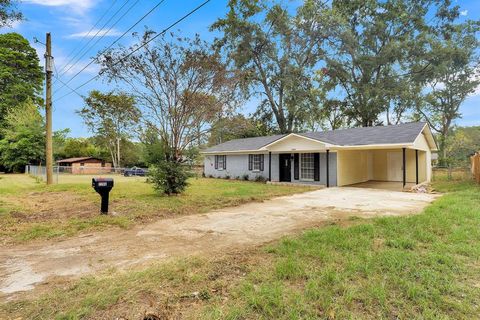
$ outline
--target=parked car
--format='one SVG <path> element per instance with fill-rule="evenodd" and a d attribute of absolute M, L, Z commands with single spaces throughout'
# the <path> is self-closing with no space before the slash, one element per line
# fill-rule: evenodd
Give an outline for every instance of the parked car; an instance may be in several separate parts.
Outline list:
<path fill-rule="evenodd" d="M 135 167 L 131 167 L 133 168 L 127 169 L 124 171 L 124 175 L 125 177 L 136 176 L 145 176 L 148 172 L 148 170 L 140 168 Z"/>

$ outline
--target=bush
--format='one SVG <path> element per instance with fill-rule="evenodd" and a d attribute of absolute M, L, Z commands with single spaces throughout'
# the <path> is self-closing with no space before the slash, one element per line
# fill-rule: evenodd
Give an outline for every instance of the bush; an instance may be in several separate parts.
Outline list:
<path fill-rule="evenodd" d="M 231 178 L 229 177 L 231 176 L 227 175 L 226 174 L 225 179 L 229 180 Z"/>
<path fill-rule="evenodd" d="M 267 181 L 265 177 L 264 179 L 264 177 L 260 175 L 256 177 L 255 180 L 257 182 L 261 182 L 265 183 Z"/>
<path fill-rule="evenodd" d="M 243 176 L 243 180 L 248 181 L 249 179 L 249 175 L 248 174 L 244 174 Z"/>
<path fill-rule="evenodd" d="M 172 161 L 163 161 L 151 169 L 149 174 L 151 182 L 156 190 L 168 195 L 182 193 L 188 185 L 187 179 L 191 176 L 191 174 L 187 167 L 178 162 Z"/>

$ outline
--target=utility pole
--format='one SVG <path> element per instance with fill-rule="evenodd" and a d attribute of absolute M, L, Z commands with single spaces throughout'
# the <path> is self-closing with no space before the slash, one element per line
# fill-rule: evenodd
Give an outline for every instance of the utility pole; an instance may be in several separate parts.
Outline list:
<path fill-rule="evenodd" d="M 46 113 L 46 179 L 47 185 L 53 184 L 53 158 L 52 125 L 52 74 L 53 72 L 52 67 L 53 58 L 51 54 L 51 34 L 47 32 L 46 37 L 46 46 L 45 61 L 46 83 L 46 103 L 45 107 Z"/>

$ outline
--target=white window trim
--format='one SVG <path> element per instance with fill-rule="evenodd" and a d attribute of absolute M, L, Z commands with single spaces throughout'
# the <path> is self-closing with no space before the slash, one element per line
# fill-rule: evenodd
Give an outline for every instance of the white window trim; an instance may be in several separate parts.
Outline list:
<path fill-rule="evenodd" d="M 302 154 L 312 154 L 313 158 L 314 159 L 314 157 L 313 153 L 308 152 L 306 153 L 300 153 L 299 156 L 299 181 L 304 181 L 311 182 L 315 181 L 314 178 L 315 174 L 314 172 L 316 171 L 313 171 L 313 178 L 311 179 L 303 178 L 302 175 Z M 314 160 L 313 159 L 313 170 L 315 170 L 314 166 L 315 166 Z"/>

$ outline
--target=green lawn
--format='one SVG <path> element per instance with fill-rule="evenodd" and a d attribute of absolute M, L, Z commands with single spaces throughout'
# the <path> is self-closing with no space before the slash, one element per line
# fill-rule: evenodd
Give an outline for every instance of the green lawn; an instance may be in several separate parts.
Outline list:
<path fill-rule="evenodd" d="M 26 175 L 2 175 L 0 181 L 0 237 L 7 241 L 23 241 L 40 238 L 48 238 L 73 235 L 83 230 L 103 229 L 108 226 L 130 227 L 136 223 L 148 222 L 155 219 L 177 215 L 202 213 L 210 210 L 252 201 L 260 201 L 277 196 L 286 195 L 310 190 L 306 187 L 269 185 L 262 183 L 217 179 L 192 178 L 186 192 L 179 196 L 164 196 L 154 191 L 151 184 L 145 182 L 145 178 L 114 176 L 115 185 L 110 194 L 110 210 L 113 214 L 106 216 L 99 215 L 100 196 L 91 188 L 91 176 L 67 175 L 61 177 L 59 184 L 48 186 Z"/>
<path fill-rule="evenodd" d="M 4 314 L 19 315 L 41 319 L 90 319 L 123 317 L 138 318 L 146 310 L 153 310 L 166 317 L 217 319 L 477 319 L 480 312 L 480 187 L 469 182 L 439 182 L 434 186 L 439 190 L 448 193 L 433 203 L 421 214 L 408 217 L 391 217 L 360 221 L 356 219 L 353 226 L 341 228 L 335 225 L 307 231 L 297 236 L 289 237 L 269 246 L 245 252 L 233 252 L 222 257 L 192 258 L 149 267 L 142 271 L 123 273 L 113 271 L 100 275 L 87 277 L 56 289 L 33 301 L 10 302 L 2 307 Z"/>

